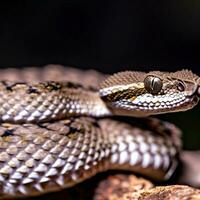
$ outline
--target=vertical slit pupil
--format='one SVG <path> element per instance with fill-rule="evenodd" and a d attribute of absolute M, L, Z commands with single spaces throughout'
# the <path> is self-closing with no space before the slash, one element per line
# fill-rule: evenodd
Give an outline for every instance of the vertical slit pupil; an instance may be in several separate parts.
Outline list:
<path fill-rule="evenodd" d="M 144 85 L 146 90 L 150 93 L 153 94 L 157 94 L 161 91 L 163 84 L 161 79 L 157 77 L 153 76 L 147 76 L 144 81 Z"/>

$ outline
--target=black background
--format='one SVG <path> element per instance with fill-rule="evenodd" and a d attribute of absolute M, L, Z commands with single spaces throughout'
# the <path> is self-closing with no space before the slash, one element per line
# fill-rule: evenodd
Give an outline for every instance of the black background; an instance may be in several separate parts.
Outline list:
<path fill-rule="evenodd" d="M 138 1 L 134 0 L 130 1 L 82 1 L 76 0 L 36 1 L 8 1 L 0 3 L 0 67 L 42 66 L 48 64 L 57 64 L 68 65 L 86 69 L 91 68 L 108 73 L 129 69 L 134 70 L 159 70 L 174 71 L 178 69 L 187 68 L 191 69 L 200 75 L 200 1 L 190 1 L 186 0 L 178 1 Z M 199 106 L 193 110 L 185 113 L 181 113 L 161 116 L 174 122 L 184 130 L 184 147 L 188 149 L 196 149 L 200 148 L 200 126 L 199 122 L 200 110 Z"/>

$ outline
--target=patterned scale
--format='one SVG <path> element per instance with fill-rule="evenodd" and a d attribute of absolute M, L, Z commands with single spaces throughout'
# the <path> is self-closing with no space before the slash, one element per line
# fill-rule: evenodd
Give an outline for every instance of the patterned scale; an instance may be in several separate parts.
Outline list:
<path fill-rule="evenodd" d="M 1 196 L 6 198 L 30 195 L 36 195 L 50 191 L 54 191 L 69 187 L 94 175 L 99 172 L 111 169 L 126 169 L 146 175 L 155 179 L 164 179 L 167 171 L 174 171 L 174 164 L 176 164 L 176 157 L 179 146 L 173 142 L 170 142 L 172 135 L 163 135 L 155 134 L 150 131 L 145 131 L 125 123 L 121 123 L 110 119 L 105 119 L 98 121 L 91 118 L 82 117 L 80 118 L 73 118 L 69 120 L 65 120 L 52 123 L 45 123 L 40 126 L 28 124 L 19 125 L 3 124 L 0 129 L 0 190 Z M 180 131 L 171 125 L 168 131 L 173 131 L 173 134 Z M 112 130 L 113 134 L 109 134 Z"/>
<path fill-rule="evenodd" d="M 103 116 L 111 114 L 105 105 L 105 104 L 99 97 L 97 92 L 91 91 L 83 87 L 70 83 L 64 83 L 52 82 L 32 84 L 22 83 L 13 84 L 13 82 L 0 82 L 0 117 L 2 121 L 19 123 L 30 122 L 43 122 L 51 120 L 57 120 L 76 115 Z"/>

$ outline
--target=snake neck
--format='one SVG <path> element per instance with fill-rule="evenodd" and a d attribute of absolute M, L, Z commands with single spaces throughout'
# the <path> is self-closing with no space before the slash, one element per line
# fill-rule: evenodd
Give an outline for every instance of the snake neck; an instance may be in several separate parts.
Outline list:
<path fill-rule="evenodd" d="M 108 116 L 112 115 L 112 113 L 109 109 L 104 101 L 99 97 L 99 93 L 96 91 L 76 90 L 72 90 L 68 89 L 68 93 L 67 102 L 65 106 L 66 108 L 66 112 L 73 116 L 84 116 L 101 117 Z"/>

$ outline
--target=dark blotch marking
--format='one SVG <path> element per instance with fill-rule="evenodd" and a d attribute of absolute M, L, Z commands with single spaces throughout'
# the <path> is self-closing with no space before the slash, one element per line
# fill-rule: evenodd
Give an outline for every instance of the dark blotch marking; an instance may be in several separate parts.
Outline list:
<path fill-rule="evenodd" d="M 71 82 L 67 82 L 65 85 L 66 87 L 70 88 L 79 89 L 77 88 L 82 88 L 82 85 L 73 83 Z"/>
<path fill-rule="evenodd" d="M 61 84 L 60 84 L 56 82 L 51 81 L 44 83 L 44 86 L 51 91 L 55 91 L 61 89 L 62 88 Z"/>
<path fill-rule="evenodd" d="M 91 91 L 96 92 L 97 90 L 95 87 L 91 86 L 86 87 L 78 83 L 66 82 L 64 85 L 65 87 L 73 89 L 82 89 Z"/>
<path fill-rule="evenodd" d="M 69 129 L 70 134 L 71 133 L 76 133 L 74 132 L 80 131 L 75 127 L 70 126 Z"/>
<path fill-rule="evenodd" d="M 95 121 L 91 124 L 94 124 L 92 125 L 99 128 L 100 127 L 97 121 Z"/>
<path fill-rule="evenodd" d="M 9 130 L 5 130 L 3 134 L 0 136 L 5 137 L 12 136 L 13 135 L 13 131 L 15 130 L 11 129 Z"/>
<path fill-rule="evenodd" d="M 39 92 L 36 87 L 35 89 L 33 86 L 29 86 L 28 90 L 27 91 L 28 94 L 35 93 L 37 93 L 38 95 Z"/>
<path fill-rule="evenodd" d="M 13 88 L 18 85 L 21 84 L 22 85 L 26 85 L 26 83 L 24 82 L 20 82 L 10 83 L 6 81 L 1 81 L 4 86 L 5 86 L 6 90 L 11 91 L 13 91 Z"/>

